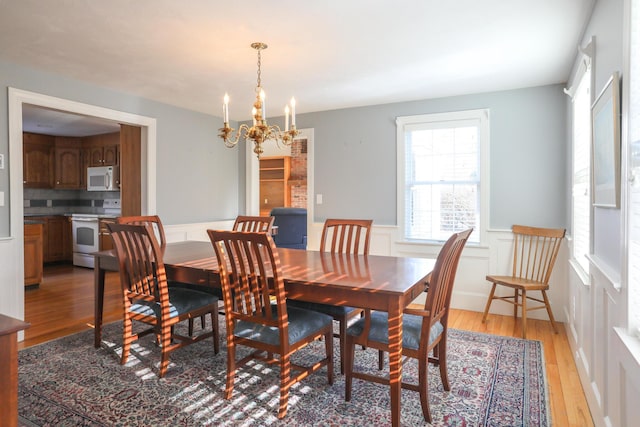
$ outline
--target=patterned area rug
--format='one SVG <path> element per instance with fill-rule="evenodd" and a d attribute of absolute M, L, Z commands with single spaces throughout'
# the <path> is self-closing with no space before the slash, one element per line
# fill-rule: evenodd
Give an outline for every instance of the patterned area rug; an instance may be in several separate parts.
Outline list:
<path fill-rule="evenodd" d="M 354 379 L 351 403 L 344 402 L 344 377 L 339 374 L 339 348 L 335 341 L 335 381 L 331 387 L 327 382 L 326 371 L 322 370 L 297 384 L 290 393 L 288 414 L 283 421 L 277 419 L 279 369 L 258 363 L 242 369 L 237 377 L 232 400 L 224 400 L 226 353 L 222 344 L 220 354 L 214 355 L 212 342 L 208 340 L 174 351 L 165 379 L 157 378 L 159 351 L 149 335 L 134 345 L 126 366 L 120 366 L 121 324 L 115 323 L 104 328 L 102 349 L 93 348 L 93 331 L 88 331 L 19 351 L 19 426 L 195 426 L 199 425 L 268 426 L 288 425 L 305 426 L 374 426 L 390 424 L 390 404 L 388 387 Z M 444 392 L 436 366 L 430 367 L 429 397 L 434 426 L 550 426 L 543 350 L 540 342 L 449 329 L 448 345 L 450 392 Z M 401 424 L 408 426 L 425 425 L 417 392 L 402 390 Z M 357 349 L 355 362 L 360 368 L 377 372 L 377 351 Z M 315 361 L 324 350 L 324 343 L 316 342 L 301 351 L 296 363 Z M 417 365 L 412 361 L 404 364 L 403 378 L 417 378 Z M 221 322 L 222 342 L 224 343 L 224 322 Z"/>

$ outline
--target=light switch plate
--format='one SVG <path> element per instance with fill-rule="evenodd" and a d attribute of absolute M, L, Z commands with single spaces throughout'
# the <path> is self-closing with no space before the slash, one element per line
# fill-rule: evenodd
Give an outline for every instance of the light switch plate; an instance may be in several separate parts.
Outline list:
<path fill-rule="evenodd" d="M 5 154 L 0 154 L 0 169 L 4 169 L 5 168 L 4 155 Z"/>
<path fill-rule="evenodd" d="M 2 191 L 0 191 L 0 207 L 6 206 L 5 205 L 4 197 L 4 192 Z"/>

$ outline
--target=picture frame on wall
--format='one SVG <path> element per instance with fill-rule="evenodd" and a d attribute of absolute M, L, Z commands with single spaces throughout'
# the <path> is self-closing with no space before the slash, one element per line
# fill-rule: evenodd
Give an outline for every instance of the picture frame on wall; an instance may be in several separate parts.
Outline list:
<path fill-rule="evenodd" d="M 594 102 L 591 110 L 592 118 L 592 202 L 595 207 L 619 208 L 620 200 L 620 97 L 618 72 L 614 72 Z"/>

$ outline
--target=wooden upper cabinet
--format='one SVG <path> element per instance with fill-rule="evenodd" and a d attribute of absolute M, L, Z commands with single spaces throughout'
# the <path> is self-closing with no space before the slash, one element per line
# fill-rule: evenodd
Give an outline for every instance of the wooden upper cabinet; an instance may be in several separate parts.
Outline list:
<path fill-rule="evenodd" d="M 51 188 L 53 183 L 53 158 L 52 154 L 54 149 L 54 137 L 45 135 L 24 132 L 23 135 L 23 183 L 25 188 Z"/>
<path fill-rule="evenodd" d="M 103 156 L 104 166 L 112 166 L 119 165 L 119 145 L 112 145 L 110 146 L 105 146 L 103 149 Z"/>
<path fill-rule="evenodd" d="M 120 132 L 90 136 L 83 138 L 83 148 L 88 150 L 89 158 L 88 166 L 92 167 L 99 166 L 112 166 L 119 165 L 119 156 Z"/>
<path fill-rule="evenodd" d="M 55 165 L 54 188 L 59 189 L 79 189 L 83 188 L 83 181 L 81 178 L 82 162 L 80 144 L 80 138 L 66 137 L 55 137 L 55 148 L 54 152 L 55 156 L 54 165 Z"/>

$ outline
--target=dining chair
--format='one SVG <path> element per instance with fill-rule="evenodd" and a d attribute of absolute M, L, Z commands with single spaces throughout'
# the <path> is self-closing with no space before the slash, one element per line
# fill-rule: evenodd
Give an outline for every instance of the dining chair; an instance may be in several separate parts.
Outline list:
<path fill-rule="evenodd" d="M 271 216 L 237 216 L 232 229 L 235 231 L 266 232 L 271 233 L 275 218 Z"/>
<path fill-rule="evenodd" d="M 418 384 L 402 381 L 401 388 L 419 392 L 423 415 L 428 424 L 432 421 L 428 399 L 428 363 L 439 366 L 441 380 L 446 391 L 450 390 L 447 369 L 447 341 L 448 318 L 451 296 L 460 256 L 472 229 L 453 234 L 441 248 L 431 275 L 426 300 L 423 308 L 405 308 L 402 319 L 402 356 L 416 359 L 419 366 Z M 353 378 L 389 385 L 389 377 L 354 370 L 355 345 L 360 345 L 377 349 L 384 352 L 389 352 L 388 313 L 375 311 L 367 309 L 364 316 L 348 327 L 346 335 L 346 349 L 345 401 L 351 401 L 352 382 Z"/>
<path fill-rule="evenodd" d="M 120 224 L 142 225 L 149 224 L 151 225 L 158 241 L 161 249 L 163 252 L 167 244 L 166 240 L 164 230 L 160 217 L 157 215 L 147 215 L 145 216 L 123 216 L 116 218 L 116 222 Z"/>
<path fill-rule="evenodd" d="M 326 365 L 329 384 L 333 384 L 333 366 L 332 317 L 320 313 L 288 306 L 279 256 L 270 233 L 207 230 L 216 254 L 224 299 L 227 334 L 227 369 L 225 399 L 231 399 L 238 369 L 254 358 L 280 366 L 280 396 L 278 418 L 282 419 L 287 414 L 289 389 L 302 379 Z M 325 337 L 325 358 L 309 367 L 295 364 L 291 361 L 292 354 L 320 337 Z M 251 353 L 236 361 L 237 346 L 245 346 L 254 349 Z M 297 375 L 292 375 L 293 370 L 298 371 Z"/>
<path fill-rule="evenodd" d="M 372 220 L 354 219 L 326 219 L 324 225 L 321 238 L 320 252 L 336 253 L 352 255 L 368 255 Z M 362 309 L 354 307 L 325 304 L 294 300 L 290 300 L 289 305 L 316 311 L 332 316 L 339 324 L 339 333 L 333 336 L 339 338 L 340 352 L 340 373 L 344 374 L 345 335 L 348 322 L 355 317 L 363 313 Z"/>
<path fill-rule="evenodd" d="M 162 222 L 158 215 L 142 215 L 140 216 L 124 216 L 116 218 L 116 222 L 120 224 L 143 225 L 148 224 L 152 226 L 155 235 L 160 245 L 161 250 L 164 252 L 167 243 Z M 222 293 L 218 294 L 209 287 L 194 284 L 190 284 L 178 282 L 170 282 L 169 286 L 186 288 L 208 293 L 213 293 L 220 301 Z M 194 318 L 188 318 L 188 332 L 189 336 L 193 336 L 194 324 Z M 204 330 L 206 323 L 205 316 L 201 316 L 201 326 Z"/>
<path fill-rule="evenodd" d="M 484 311 L 482 322 L 485 323 L 491 305 L 494 300 L 500 300 L 512 304 L 514 308 L 513 315 L 517 319 L 518 307 L 521 307 L 522 325 L 522 337 L 526 339 L 527 321 L 527 312 L 545 308 L 555 333 L 558 331 L 546 291 L 549 289 L 549 280 L 563 239 L 565 235 L 565 229 L 535 227 L 520 225 L 513 225 L 512 232 L 514 237 L 513 254 L 513 261 L 511 275 L 487 275 L 485 279 L 493 284 Z M 496 296 L 495 292 L 498 285 L 514 289 L 514 294 L 510 296 Z M 540 303 L 530 307 L 526 304 L 528 299 Z M 535 291 L 541 292 L 542 299 L 530 295 Z"/>
<path fill-rule="evenodd" d="M 169 364 L 169 353 L 186 345 L 213 337 L 214 351 L 216 355 L 219 351 L 219 328 L 217 320 L 218 299 L 213 295 L 181 287 L 172 287 L 167 280 L 163 259 L 163 253 L 150 224 L 137 225 L 112 223 L 108 224 L 114 243 L 119 265 L 120 279 L 123 293 L 124 311 L 123 344 L 121 363 L 125 364 L 129 355 L 131 343 L 148 334 L 153 333 L 157 334 L 161 351 L 161 360 L 158 377 L 164 377 Z M 175 331 L 174 326 L 182 321 L 207 314 L 211 315 L 212 329 L 197 336 L 184 336 Z M 134 320 L 151 326 L 134 335 L 132 326 Z"/>

